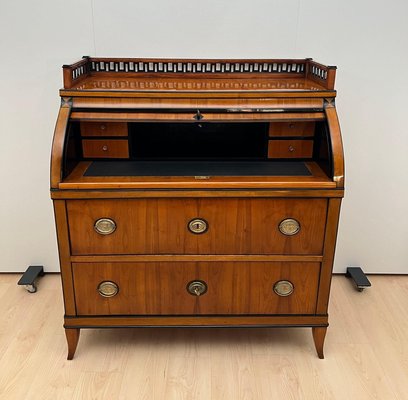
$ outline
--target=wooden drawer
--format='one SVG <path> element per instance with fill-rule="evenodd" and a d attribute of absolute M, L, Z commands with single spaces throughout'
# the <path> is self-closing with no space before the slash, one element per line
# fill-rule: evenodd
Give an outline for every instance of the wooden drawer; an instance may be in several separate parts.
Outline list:
<path fill-rule="evenodd" d="M 268 147 L 268 158 L 311 158 L 313 154 L 313 140 L 296 140 L 288 139 L 286 140 L 269 140 Z"/>
<path fill-rule="evenodd" d="M 82 139 L 83 156 L 86 158 L 129 158 L 128 140 L 103 139 Z"/>
<path fill-rule="evenodd" d="M 159 263 L 73 263 L 73 273 L 77 315 L 191 315 L 216 314 L 315 314 L 320 263 L 266 262 L 166 262 Z M 104 297 L 97 291 L 101 282 L 112 282 L 118 286 L 118 293 L 112 297 Z M 279 296 L 274 290 L 276 283 L 283 280 L 293 284 L 293 292 L 287 296 Z M 190 282 L 199 280 L 207 286 L 207 291 L 199 296 L 190 294 L 187 289 Z"/>
<path fill-rule="evenodd" d="M 269 136 L 272 137 L 296 137 L 294 136 L 309 137 L 314 136 L 315 122 L 301 121 L 297 121 L 295 122 L 271 122 L 269 126 Z"/>
<path fill-rule="evenodd" d="M 166 199 L 151 199 L 93 200 L 68 200 L 67 205 L 72 255 L 101 254 L 313 254 L 318 255 L 322 253 L 327 204 L 327 199 L 284 199 L 250 198 L 199 199 L 195 198 Z M 300 224 L 300 230 L 291 237 L 280 232 L 279 226 L 284 219 L 296 219 Z M 111 219 L 117 228 L 111 234 L 99 234 L 94 227 L 98 219 Z M 207 223 L 207 228 L 202 234 L 192 233 L 189 229 L 189 223 L 197 218 L 202 219 Z"/>
<path fill-rule="evenodd" d="M 85 122 L 81 121 L 80 124 L 81 136 L 85 137 L 88 136 L 128 136 L 128 127 L 126 122 Z"/>

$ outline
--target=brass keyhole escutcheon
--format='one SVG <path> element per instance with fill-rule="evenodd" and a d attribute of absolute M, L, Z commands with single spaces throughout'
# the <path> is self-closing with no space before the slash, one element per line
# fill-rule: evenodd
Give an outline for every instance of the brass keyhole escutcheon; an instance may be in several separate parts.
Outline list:
<path fill-rule="evenodd" d="M 273 289 L 276 294 L 282 297 L 284 297 L 288 296 L 292 294 L 294 290 L 294 285 L 289 281 L 285 280 L 281 280 L 277 282 L 274 285 Z"/>
<path fill-rule="evenodd" d="M 114 282 L 110 281 L 104 281 L 99 284 L 97 289 L 99 293 L 102 297 L 107 297 L 105 298 L 113 297 L 118 294 L 119 290 L 119 289 L 118 285 Z"/>
<path fill-rule="evenodd" d="M 188 223 L 188 228 L 190 232 L 196 234 L 200 234 L 205 233 L 208 229 L 208 224 L 204 219 L 196 218 L 195 218 Z"/>
<path fill-rule="evenodd" d="M 291 236 L 297 234 L 300 230 L 300 223 L 295 219 L 291 218 L 287 218 L 280 222 L 279 227 L 279 231 L 283 234 L 289 236 Z"/>
<path fill-rule="evenodd" d="M 207 289 L 207 285 L 204 281 L 194 280 L 196 281 L 191 281 L 187 286 L 187 291 L 192 295 L 197 297 L 202 295 L 206 293 Z"/>
<path fill-rule="evenodd" d="M 95 222 L 94 227 L 95 231 L 99 234 L 103 235 L 107 235 L 111 234 L 115 231 L 117 226 L 116 225 L 115 221 L 109 218 L 100 218 Z"/>

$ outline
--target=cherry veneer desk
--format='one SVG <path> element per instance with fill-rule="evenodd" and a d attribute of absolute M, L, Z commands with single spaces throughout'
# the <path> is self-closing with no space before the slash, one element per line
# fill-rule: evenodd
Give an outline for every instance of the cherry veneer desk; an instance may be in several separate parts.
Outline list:
<path fill-rule="evenodd" d="M 159 326 L 234 327 L 311 327 L 318 356 L 323 359 L 323 344 L 328 322 L 327 311 L 340 205 L 344 192 L 344 172 L 342 142 L 334 100 L 335 67 L 328 67 L 310 60 L 181 60 L 159 59 L 106 59 L 85 57 L 75 64 L 64 66 L 64 88 L 59 91 L 62 99 L 54 136 L 51 165 L 51 196 L 54 202 L 65 309 L 64 325 L 68 343 L 68 359 L 74 356 L 81 328 Z"/>

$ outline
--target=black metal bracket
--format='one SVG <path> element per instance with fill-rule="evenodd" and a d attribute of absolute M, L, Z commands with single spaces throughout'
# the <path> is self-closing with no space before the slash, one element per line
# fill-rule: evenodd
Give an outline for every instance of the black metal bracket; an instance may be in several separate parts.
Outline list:
<path fill-rule="evenodd" d="M 29 266 L 22 276 L 18 282 L 18 285 L 24 285 L 26 290 L 30 293 L 35 293 L 37 290 L 36 281 L 40 276 L 44 276 L 44 270 L 43 266 Z"/>
<path fill-rule="evenodd" d="M 354 282 L 358 291 L 362 291 L 366 288 L 371 286 L 371 284 L 367 277 L 363 271 L 360 267 L 348 267 L 346 273 L 346 277 L 351 278 Z"/>

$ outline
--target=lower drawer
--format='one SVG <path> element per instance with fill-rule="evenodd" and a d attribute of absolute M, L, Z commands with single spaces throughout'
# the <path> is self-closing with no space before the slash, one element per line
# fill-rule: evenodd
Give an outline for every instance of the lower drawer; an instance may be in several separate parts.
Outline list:
<path fill-rule="evenodd" d="M 73 274 L 77 314 L 82 315 L 194 315 L 217 314 L 314 314 L 316 305 L 320 264 L 312 262 L 150 262 L 141 263 L 73 263 Z"/>

